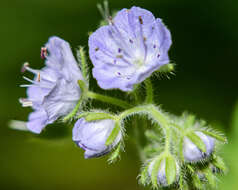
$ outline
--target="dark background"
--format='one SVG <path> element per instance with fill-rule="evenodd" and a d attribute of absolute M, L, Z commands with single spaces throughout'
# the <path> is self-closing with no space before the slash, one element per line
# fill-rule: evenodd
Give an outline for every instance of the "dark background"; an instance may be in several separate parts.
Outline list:
<path fill-rule="evenodd" d="M 0 189 L 81 189 L 87 190 L 96 189 L 122 189 L 128 190 L 140 188 L 136 180 L 139 170 L 140 163 L 133 145 L 128 138 L 126 142 L 126 152 L 122 154 L 120 161 L 112 165 L 108 165 L 105 158 L 89 160 L 84 160 L 82 151 L 77 148 L 71 140 L 71 129 L 61 125 L 48 127 L 40 137 L 24 132 L 14 131 L 8 128 L 7 124 L 10 119 L 26 120 L 30 109 L 21 108 L 17 98 L 25 96 L 25 89 L 19 87 L 20 84 L 24 83 L 20 69 L 23 63 L 28 60 L 33 68 L 40 68 L 44 65 L 40 57 L 40 49 L 47 41 L 50 36 L 56 35 L 68 41 L 74 49 L 79 45 L 87 46 L 88 32 L 95 30 L 101 18 L 95 4 L 102 1 L 90 0 L 19 0 L 5 1 L 1 0 L 0 5 L 0 110 Z M 236 189 L 238 182 L 238 152 L 235 131 L 236 124 L 231 125 L 231 116 L 238 94 L 238 82 L 237 78 L 238 60 L 238 0 L 201 0 L 197 1 L 185 0 L 154 0 L 132 1 L 127 0 L 109 1 L 111 10 L 118 10 L 122 8 L 129 8 L 134 5 L 148 9 L 157 17 L 161 17 L 172 33 L 173 43 L 170 53 L 170 58 L 176 65 L 176 76 L 171 76 L 170 81 L 165 77 L 161 80 L 153 80 L 156 86 L 157 102 L 163 105 L 165 110 L 178 114 L 185 110 L 195 113 L 201 118 L 208 120 L 216 128 L 223 131 L 229 138 L 229 144 L 222 149 L 222 153 L 230 169 L 229 175 L 221 178 L 219 189 Z"/>

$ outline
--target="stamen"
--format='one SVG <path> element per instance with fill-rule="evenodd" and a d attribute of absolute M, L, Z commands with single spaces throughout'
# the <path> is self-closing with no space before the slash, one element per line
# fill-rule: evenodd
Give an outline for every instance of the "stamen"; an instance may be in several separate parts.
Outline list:
<path fill-rule="evenodd" d="M 153 46 L 154 50 L 156 47 L 155 43 Z"/>
<path fill-rule="evenodd" d="M 160 56 L 160 54 L 158 54 L 157 57 L 158 59 Z"/>
<path fill-rule="evenodd" d="M 29 100 L 24 98 L 20 98 L 19 101 L 22 105 L 24 107 L 29 107 L 33 106 L 33 105 L 32 101 Z"/>
<path fill-rule="evenodd" d="M 148 39 L 145 37 L 143 37 L 144 42 Z"/>
<path fill-rule="evenodd" d="M 34 84 L 38 82 L 36 81 L 34 81 L 24 76 L 22 77 L 29 82 L 33 83 Z"/>
<path fill-rule="evenodd" d="M 132 43 L 133 43 L 133 40 L 129 39 L 129 42 Z"/>
<path fill-rule="evenodd" d="M 41 77 L 39 72 L 37 75 L 37 82 L 40 82 L 41 81 Z"/>
<path fill-rule="evenodd" d="M 110 25 L 114 25 L 114 22 L 112 17 L 110 15 L 108 18 L 108 22 Z"/>
<path fill-rule="evenodd" d="M 95 51 L 98 51 L 100 49 L 97 47 L 96 46 Z"/>
<path fill-rule="evenodd" d="M 139 16 L 139 20 L 140 24 L 143 24 L 143 21 L 141 16 Z"/>
<path fill-rule="evenodd" d="M 118 48 L 118 53 L 121 53 L 122 49 L 120 48 Z"/>
<path fill-rule="evenodd" d="M 27 69 L 27 68 L 29 65 L 29 63 L 27 62 L 25 63 L 24 63 L 21 69 L 21 72 L 24 73 Z"/>
<path fill-rule="evenodd" d="M 47 52 L 47 48 L 43 47 L 41 49 L 41 58 L 44 59 L 47 57 L 48 53 Z"/>

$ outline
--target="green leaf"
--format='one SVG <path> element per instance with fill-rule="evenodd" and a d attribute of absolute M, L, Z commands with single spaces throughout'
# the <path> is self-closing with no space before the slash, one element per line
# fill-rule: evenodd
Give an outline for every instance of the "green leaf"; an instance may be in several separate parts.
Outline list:
<path fill-rule="evenodd" d="M 215 138 L 215 139 L 224 143 L 227 143 L 227 139 L 221 135 L 218 134 L 214 132 L 203 130 L 198 130 L 209 136 Z"/>
<path fill-rule="evenodd" d="M 166 177 L 168 185 L 172 184 L 175 180 L 176 176 L 176 163 L 174 158 L 170 155 L 171 156 L 167 156 L 165 160 L 166 162 L 165 169 Z"/>
<path fill-rule="evenodd" d="M 106 119 L 114 119 L 114 117 L 110 114 L 106 113 L 102 113 L 90 112 L 92 113 L 88 113 L 86 117 L 85 116 L 86 121 L 90 122 L 91 121 L 101 120 Z"/>
<path fill-rule="evenodd" d="M 105 145 L 107 146 L 112 144 L 115 140 L 120 130 L 120 123 L 118 122 L 116 122 L 114 127 L 111 133 L 107 139 Z"/>
<path fill-rule="evenodd" d="M 202 152 L 206 152 L 206 146 L 199 136 L 198 136 L 193 132 L 191 132 L 187 134 L 187 137 L 199 148 Z"/>
<path fill-rule="evenodd" d="M 117 158 L 118 159 L 120 155 L 121 145 L 121 143 L 119 143 L 117 147 L 111 154 L 108 160 L 110 162 L 108 163 L 112 163 L 116 162 Z"/>

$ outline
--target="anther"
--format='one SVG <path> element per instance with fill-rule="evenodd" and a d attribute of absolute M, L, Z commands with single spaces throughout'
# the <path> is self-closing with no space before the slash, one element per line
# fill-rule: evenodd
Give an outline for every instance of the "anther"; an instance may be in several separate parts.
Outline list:
<path fill-rule="evenodd" d="M 97 47 L 96 46 L 95 51 L 98 51 L 100 49 Z"/>
<path fill-rule="evenodd" d="M 41 58 L 44 59 L 47 57 L 48 53 L 47 52 L 47 48 L 43 47 L 41 49 Z"/>
<path fill-rule="evenodd" d="M 109 24 L 114 25 L 114 22 L 112 17 L 110 15 L 108 18 L 108 22 Z"/>
<path fill-rule="evenodd" d="M 132 43 L 133 43 L 133 40 L 129 39 L 129 42 Z"/>
<path fill-rule="evenodd" d="M 37 75 L 37 82 L 40 82 L 41 81 L 41 77 L 39 72 Z"/>
<path fill-rule="evenodd" d="M 29 107 L 33 106 L 33 105 L 32 101 L 29 100 L 24 98 L 20 98 L 19 101 L 22 105 L 24 107 Z"/>
<path fill-rule="evenodd" d="M 29 65 L 29 63 L 25 62 L 27 63 L 24 63 L 21 69 L 21 71 L 22 73 L 26 71 L 26 69 Z"/>
<path fill-rule="evenodd" d="M 139 16 L 139 20 L 140 24 L 143 24 L 143 21 L 141 16 Z"/>

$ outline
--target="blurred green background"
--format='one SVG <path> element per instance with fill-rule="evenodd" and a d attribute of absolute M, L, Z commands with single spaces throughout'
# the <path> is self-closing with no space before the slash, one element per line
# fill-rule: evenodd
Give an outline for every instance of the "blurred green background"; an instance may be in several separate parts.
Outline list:
<path fill-rule="evenodd" d="M 31 189 L 82 189 L 86 190 L 97 189 L 107 189 L 122 190 L 142 189 L 137 183 L 136 178 L 138 174 L 140 163 L 134 147 L 128 137 L 126 141 L 126 152 L 121 155 L 121 160 L 115 164 L 108 165 L 105 158 L 84 160 L 83 151 L 77 148 L 71 140 L 71 129 L 58 124 L 47 128 L 40 137 L 26 132 L 13 131 L 7 127 L 7 122 L 12 119 L 26 120 L 30 109 L 23 109 L 18 102 L 18 97 L 25 97 L 25 89 L 18 87 L 24 83 L 20 69 L 24 61 L 29 61 L 32 67 L 39 68 L 43 67 L 43 62 L 40 58 L 40 49 L 52 35 L 56 35 L 70 42 L 74 49 L 79 45 L 87 46 L 87 32 L 95 30 L 101 17 L 95 5 L 102 1 L 90 0 L 15 0 L 7 1 L 1 0 L 0 7 L 0 79 L 1 83 L 0 92 L 0 189 L 22 189 L 26 190 Z M 185 0 L 145 0 L 137 1 L 121 0 L 115 1 L 109 0 L 111 10 L 125 8 L 129 8 L 134 5 L 146 8 L 162 19 L 171 31 L 173 40 L 173 45 L 170 51 L 171 60 L 176 63 L 176 76 L 171 76 L 170 80 L 166 79 L 153 81 L 156 86 L 157 100 L 166 110 L 180 115 L 184 109 L 197 114 L 199 118 L 203 118 L 214 124 L 215 128 L 222 130 L 229 137 L 229 144 L 224 146 L 222 153 L 230 169 L 229 175 L 222 177 L 218 189 L 227 190 L 236 190 L 238 185 L 238 108 L 236 114 L 233 112 L 238 95 L 238 82 L 237 77 L 238 63 L 238 1 L 232 0 L 201 0 L 197 1 Z"/>

